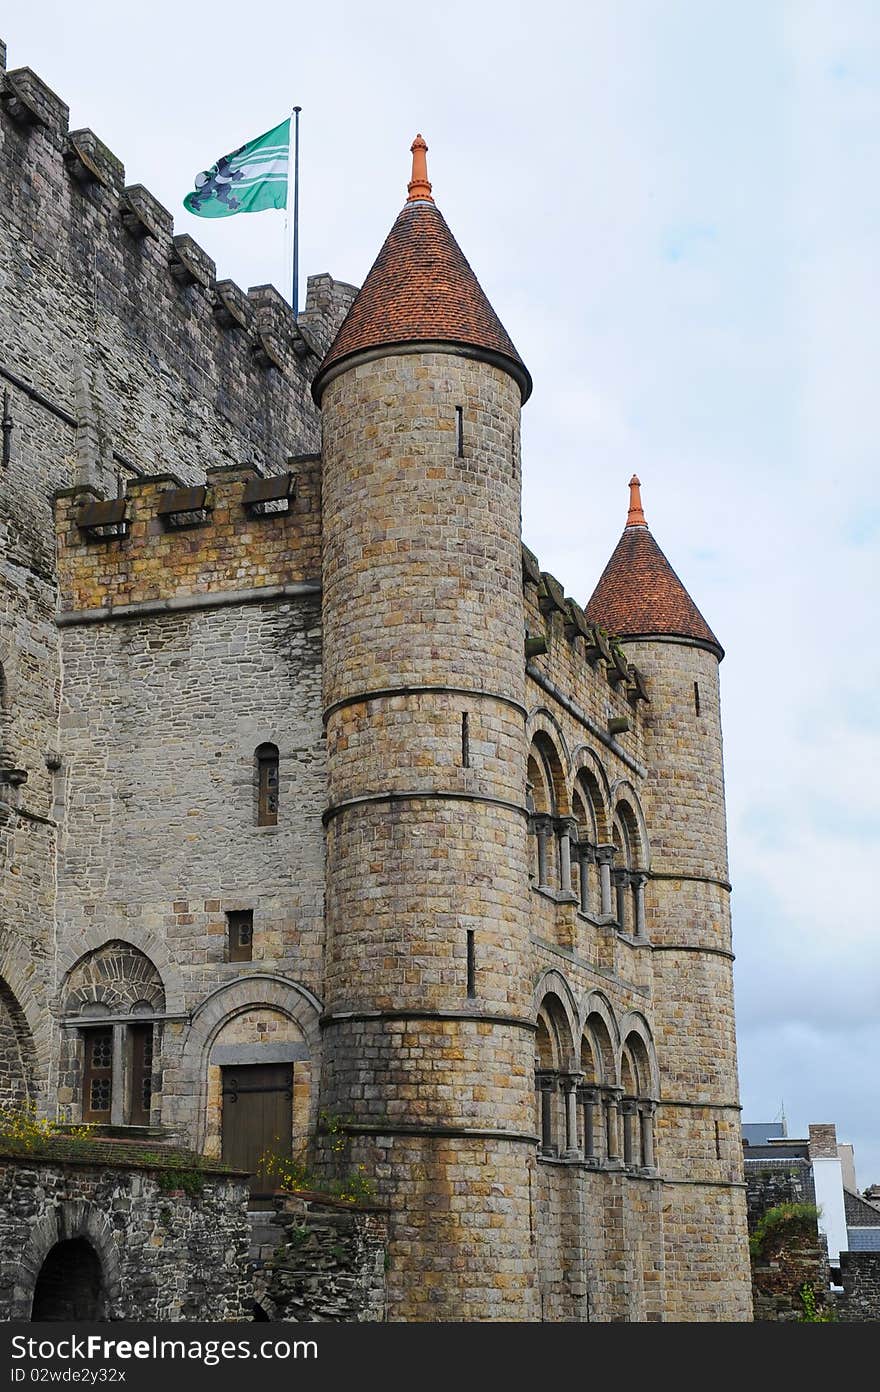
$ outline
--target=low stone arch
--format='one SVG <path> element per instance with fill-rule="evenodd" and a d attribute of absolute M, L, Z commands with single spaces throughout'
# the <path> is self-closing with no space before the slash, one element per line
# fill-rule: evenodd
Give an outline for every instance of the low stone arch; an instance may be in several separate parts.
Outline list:
<path fill-rule="evenodd" d="M 660 1094 L 659 1071 L 653 1034 L 648 1021 L 642 1013 L 637 1011 L 630 1011 L 621 1019 L 620 1028 L 619 1057 L 622 1057 L 624 1048 L 634 1039 L 638 1041 L 640 1048 L 639 1055 L 647 1065 L 646 1093 L 653 1101 L 658 1101 Z"/>
<path fill-rule="evenodd" d="M 635 836 L 637 843 L 636 851 L 638 863 L 637 868 L 646 871 L 650 869 L 650 844 L 646 823 L 638 794 L 630 780 L 616 780 L 610 790 L 610 806 L 613 818 L 621 806 L 627 808 L 633 819 Z"/>
<path fill-rule="evenodd" d="M 602 1072 L 602 1077 L 594 1080 L 607 1086 L 617 1085 L 619 1081 L 620 1031 L 611 1003 L 602 991 L 593 991 L 587 997 L 582 1011 L 578 1035 L 579 1039 L 585 1035 L 592 1041 L 594 1057 Z"/>
<path fill-rule="evenodd" d="M 321 1044 L 320 1016 L 323 1008 L 321 1002 L 304 986 L 290 979 L 269 973 L 255 973 L 224 984 L 209 994 L 195 1009 L 189 1031 L 183 1046 L 179 1069 L 181 1086 L 188 1088 L 196 1100 L 196 1129 L 194 1143 L 199 1152 L 204 1150 L 207 1136 L 208 1072 L 211 1049 L 219 1032 L 238 1016 L 250 1011 L 264 1009 L 289 1019 L 299 1027 L 308 1047 L 308 1060 L 316 1080 L 320 1070 Z M 317 1087 L 312 1087 L 310 1102 L 310 1130 L 314 1129 L 317 1119 Z"/>
<path fill-rule="evenodd" d="M 535 1121 L 540 1140 L 540 1155 L 551 1156 L 567 1153 L 573 1145 L 563 1089 L 573 1087 L 576 1070 L 571 1008 L 570 992 L 562 975 L 552 970 L 542 976 L 536 1007 L 537 1032 L 535 1038 Z"/>
<path fill-rule="evenodd" d="M 579 1035 L 578 1026 L 578 1008 L 574 992 L 563 974 L 554 968 L 550 968 L 541 973 L 536 983 L 534 994 L 534 1015 L 538 1018 L 546 1000 L 550 997 L 557 1001 L 564 1017 L 569 1043 L 568 1056 L 559 1062 L 560 1067 L 574 1067 L 574 1044 Z"/>
<path fill-rule="evenodd" d="M 610 838 L 609 832 L 611 817 L 611 785 L 606 771 L 600 758 L 590 746 L 582 744 L 575 749 L 572 758 L 572 792 L 576 791 L 580 782 L 589 789 L 596 818 L 599 837 L 602 842 L 608 842 Z"/>
<path fill-rule="evenodd" d="M 532 707 L 526 722 L 526 737 L 530 744 L 539 733 L 543 733 L 557 749 L 567 776 L 571 770 L 571 755 L 563 727 L 555 714 L 546 706 Z"/>
<path fill-rule="evenodd" d="M 18 1265 L 10 1312 L 10 1319 L 29 1321 L 38 1277 L 43 1264 L 50 1252 L 59 1242 L 82 1238 L 92 1247 L 101 1264 L 103 1280 L 104 1320 L 120 1317 L 121 1273 L 119 1255 L 110 1221 L 100 1208 L 88 1200 L 67 1200 L 55 1205 L 43 1213 L 29 1229 L 27 1241 Z"/>
<path fill-rule="evenodd" d="M 135 920 L 128 920 L 115 932 L 99 927 L 75 933 L 67 940 L 63 951 L 59 954 L 57 980 L 61 988 L 79 961 L 114 943 L 120 943 L 135 950 L 151 961 L 161 979 L 165 998 L 164 1010 L 170 1014 L 181 1014 L 186 1011 L 182 977 L 163 940 L 151 931 L 143 928 Z"/>

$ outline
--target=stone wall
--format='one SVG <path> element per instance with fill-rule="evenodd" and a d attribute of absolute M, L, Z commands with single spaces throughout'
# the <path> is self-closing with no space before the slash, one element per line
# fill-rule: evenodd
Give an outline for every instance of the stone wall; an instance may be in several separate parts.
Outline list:
<path fill-rule="evenodd" d="M 246 1212 L 247 1178 L 208 1165 L 201 1173 L 202 1191 L 192 1196 L 176 1188 L 174 1169 L 191 1170 L 192 1158 L 170 1153 L 159 1169 L 132 1148 L 88 1141 L 99 1152 L 94 1160 L 4 1154 L 0 1166 L 0 1319 L 31 1319 L 34 1292 L 43 1263 L 58 1243 L 78 1240 L 99 1258 L 101 1277 L 101 1320 L 235 1320 L 251 1318 L 252 1289 L 248 1266 L 250 1230 Z M 65 1153 L 62 1140 L 51 1144 L 51 1150 Z"/>
<path fill-rule="evenodd" d="M 827 1252 L 817 1241 L 802 1237 L 792 1237 L 766 1254 L 752 1260 L 752 1286 L 755 1321 L 795 1322 L 803 1320 L 805 1308 L 801 1292 L 805 1284 L 813 1291 L 818 1309 L 822 1310 L 828 1298 L 828 1273 Z"/>
<path fill-rule="evenodd" d="M 27 67 L 5 72 L 5 45 L 0 47 L 0 389 L 8 394 L 9 456 L 0 493 L 0 815 L 0 994 L 26 1032 L 27 1086 L 53 1111 L 55 1098 L 45 1092 L 52 1064 L 51 1016 L 56 989 L 55 864 L 70 843 L 65 819 L 71 810 L 96 811 L 95 827 L 108 834 L 103 808 L 124 805 L 127 792 L 115 784 L 117 744 L 77 782 L 77 748 L 61 755 L 59 725 L 63 664 L 55 621 L 57 582 L 51 495 L 77 485 L 114 497 L 118 482 L 161 471 L 195 484 L 212 468 L 212 525 L 199 533 L 167 534 L 143 513 L 151 486 L 132 496 L 132 548 L 103 541 L 90 550 L 72 522 L 62 537 L 63 606 L 90 608 L 165 592 L 163 583 L 194 593 L 213 588 L 209 568 L 222 565 L 227 589 L 284 584 L 296 571 L 297 559 L 315 576 L 319 528 L 316 469 L 298 467 L 293 514 L 296 544 L 284 535 L 285 561 L 267 562 L 266 538 L 285 524 L 267 518 L 254 528 L 252 553 L 244 509 L 223 507 L 224 488 L 240 492 L 253 469 L 273 474 L 320 445 L 320 427 L 309 389 L 315 368 L 355 292 L 325 274 L 310 282 L 300 329 L 278 293 L 265 285 L 245 293 L 229 280 L 217 280 L 214 265 L 189 236 L 174 236 L 171 215 L 141 186 L 126 188 L 123 165 L 90 130 L 69 132 L 66 105 Z M 113 905 L 107 921 L 60 927 L 60 954 L 69 964 L 68 942 L 93 947 L 126 929 L 130 909 Z M 82 647 L 93 683 L 86 708 L 116 705 L 115 674 L 102 667 L 102 640 L 96 637 L 94 658 Z M 264 913 L 258 956 L 281 956 L 279 913 L 274 907 Z M 306 919 L 320 913 L 320 896 L 306 873 L 301 887 Z M 216 887 L 197 901 L 219 934 Z M 152 755 L 129 742 L 123 747 L 140 770 Z M 289 753 L 285 777 L 291 789 L 302 748 Z M 88 898 L 90 884 L 73 889 L 74 899 Z M 190 904 L 186 882 L 173 901 Z M 280 643 L 282 665 L 296 640 Z M 178 925 L 169 897 L 161 911 Z M 234 487 L 223 469 L 240 469 Z M 75 853 L 69 884 L 81 868 Z"/>
<path fill-rule="evenodd" d="M 838 1296 L 836 1307 L 837 1318 L 843 1322 L 875 1322 L 880 1320 L 880 1252 L 859 1252 L 845 1251 L 840 1254 L 841 1283 L 845 1294 Z"/>

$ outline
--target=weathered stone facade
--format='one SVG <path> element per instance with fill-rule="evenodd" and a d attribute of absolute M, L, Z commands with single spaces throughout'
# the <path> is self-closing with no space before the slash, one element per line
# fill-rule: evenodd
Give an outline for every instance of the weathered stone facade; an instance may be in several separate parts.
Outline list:
<path fill-rule="evenodd" d="M 25 68 L 4 76 L 0 107 L 0 370 L 9 398 L 2 493 L 0 849 L 4 855 L 0 955 L 0 1102 L 35 1096 L 45 1114 L 224 1155 L 237 1109 L 272 1142 L 330 1175 L 340 1160 L 365 1169 L 388 1216 L 381 1295 L 330 1302 L 313 1318 L 584 1320 L 749 1319 L 750 1296 L 736 1072 L 717 653 L 710 645 L 646 638 L 611 647 L 520 544 L 520 412 L 524 375 L 510 359 L 447 342 L 392 345 L 337 362 L 313 403 L 311 385 L 355 292 L 327 275 L 310 278 L 307 308 L 296 320 L 271 287 L 239 291 L 141 188 L 125 189 L 121 165 L 91 132 L 67 132 L 65 107 Z M 189 1318 L 182 1297 L 157 1318 Z M 273 1098 L 261 1120 L 248 1098 Z"/>

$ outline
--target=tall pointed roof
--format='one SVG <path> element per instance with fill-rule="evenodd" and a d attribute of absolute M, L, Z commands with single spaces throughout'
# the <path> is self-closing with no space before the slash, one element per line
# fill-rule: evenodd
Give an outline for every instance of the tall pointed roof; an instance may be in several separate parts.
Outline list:
<path fill-rule="evenodd" d="M 620 637 L 681 637 L 701 642 L 723 657 L 723 649 L 650 532 L 642 509 L 639 479 L 634 475 L 630 483 L 630 505 L 626 526 L 586 608 L 586 618 Z"/>
<path fill-rule="evenodd" d="M 529 373 L 432 198 L 425 157 L 427 146 L 420 134 L 412 144 L 413 166 L 407 199 L 318 372 L 312 389 L 318 403 L 325 385 L 343 362 L 366 350 L 400 345 L 436 343 L 459 345 L 493 361 L 517 379 L 525 402 L 533 387 Z"/>

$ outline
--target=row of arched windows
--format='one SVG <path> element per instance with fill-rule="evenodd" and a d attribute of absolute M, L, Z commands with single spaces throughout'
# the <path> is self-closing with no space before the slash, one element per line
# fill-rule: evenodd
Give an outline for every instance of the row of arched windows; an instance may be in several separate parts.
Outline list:
<path fill-rule="evenodd" d="M 606 999 L 596 994 L 581 1026 L 579 1045 L 575 1050 L 569 1017 L 558 994 L 546 993 L 538 1010 L 535 1055 L 536 1129 L 540 1139 L 539 1154 L 545 1158 L 582 1161 L 594 1167 L 654 1172 L 654 1118 L 657 1101 L 657 1076 L 650 1030 L 642 1017 L 629 1017 L 623 1030 L 619 1029 Z"/>
<path fill-rule="evenodd" d="M 533 740 L 528 761 L 526 799 L 532 843 L 531 879 L 535 887 L 563 901 L 576 903 L 581 913 L 616 924 L 620 931 L 638 939 L 645 937 L 644 888 L 647 878 L 647 854 L 635 792 L 627 785 L 626 794 L 616 796 L 610 815 L 597 775 L 591 768 L 580 769 L 569 797 L 554 742 L 542 731 Z"/>

